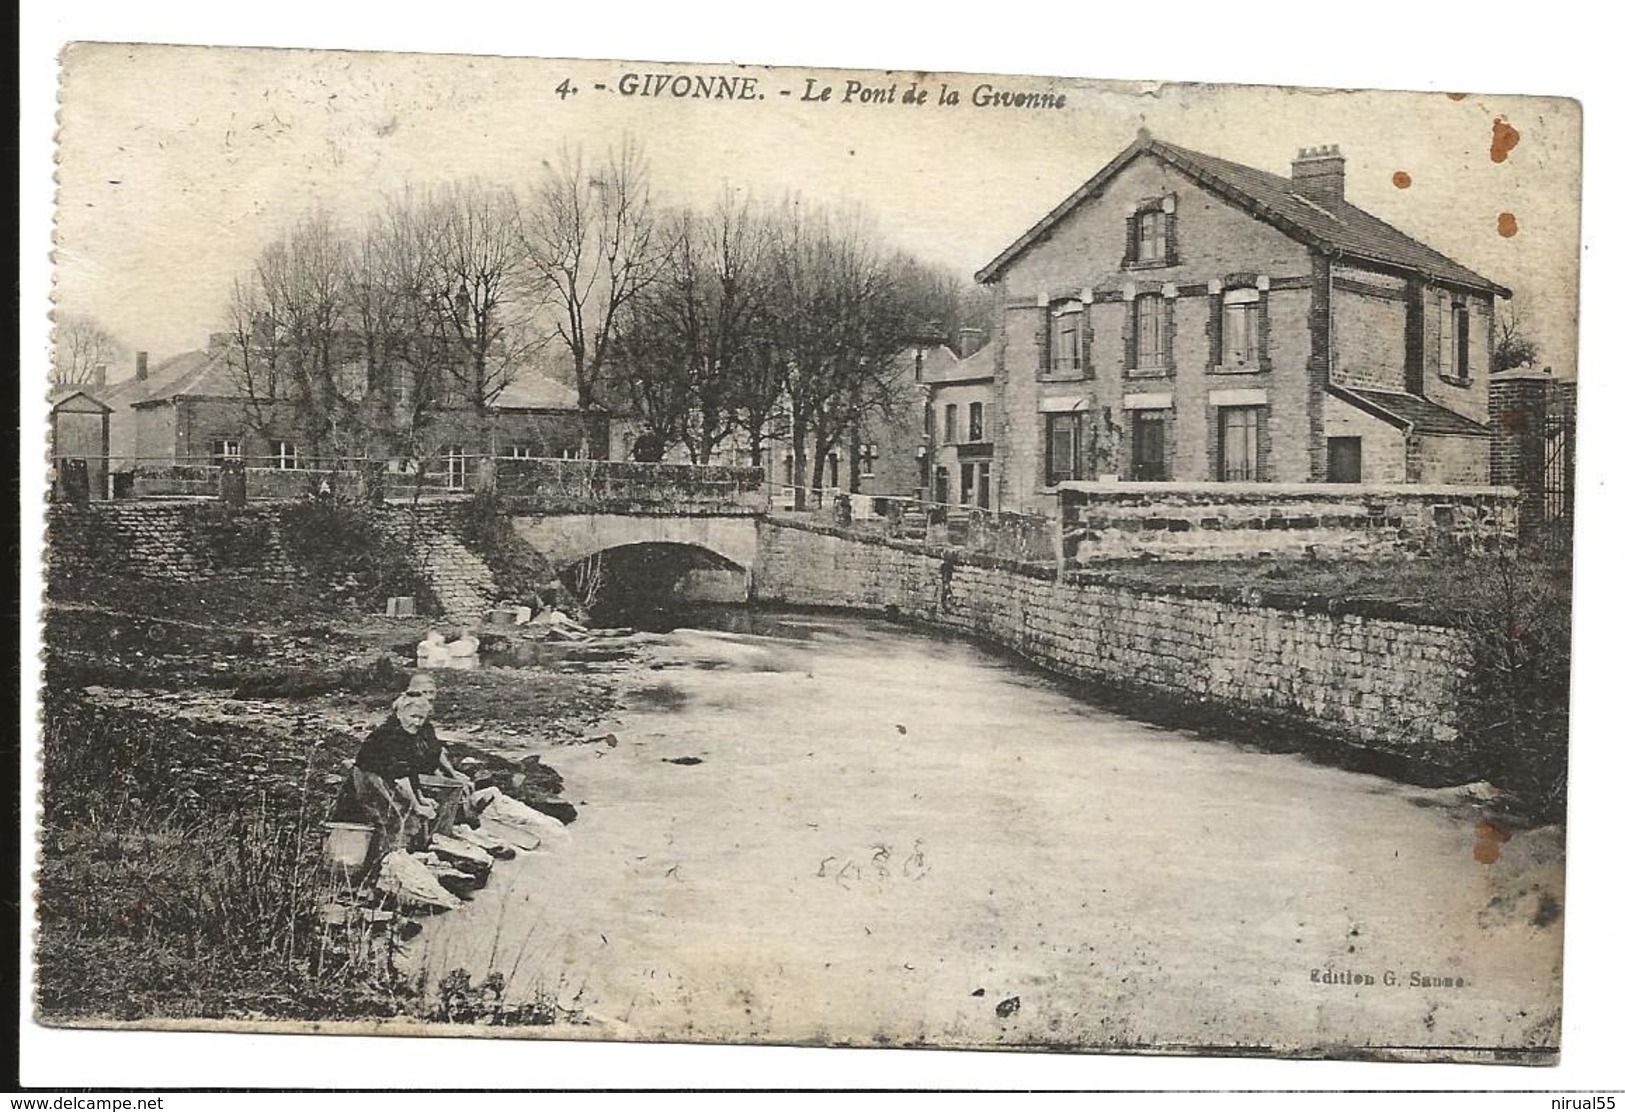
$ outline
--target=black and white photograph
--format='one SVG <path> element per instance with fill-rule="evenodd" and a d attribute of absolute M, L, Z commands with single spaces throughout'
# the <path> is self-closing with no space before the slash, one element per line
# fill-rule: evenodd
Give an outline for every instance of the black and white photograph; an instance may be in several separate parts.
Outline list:
<path fill-rule="evenodd" d="M 22 501 L 44 524 L 29 1017 L 42 1028 L 995 1051 L 1555 1066 L 1563 1049 L 1580 272 L 1581 105 L 1562 96 L 1340 89 L 762 65 L 78 42 L 59 57 L 49 363 L 21 366 L 21 390 L 46 395 L 45 486 Z"/>

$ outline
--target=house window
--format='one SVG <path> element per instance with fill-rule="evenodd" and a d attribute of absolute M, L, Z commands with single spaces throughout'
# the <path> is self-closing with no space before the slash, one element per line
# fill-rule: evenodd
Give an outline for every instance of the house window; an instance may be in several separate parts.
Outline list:
<path fill-rule="evenodd" d="M 1230 482 L 1257 482 L 1261 476 L 1259 445 L 1259 422 L 1261 406 L 1221 407 L 1218 416 L 1218 442 L 1219 480 Z"/>
<path fill-rule="evenodd" d="M 978 443 L 984 440 L 984 405 L 980 402 L 969 403 L 968 412 L 968 440 L 973 443 Z"/>
<path fill-rule="evenodd" d="M 467 454 L 463 446 L 451 446 L 443 450 L 442 457 L 445 467 L 447 489 L 457 491 L 465 489 L 467 473 Z"/>
<path fill-rule="evenodd" d="M 1140 212 L 1137 218 L 1137 239 L 1136 262 L 1159 262 L 1165 260 L 1167 243 L 1167 215 L 1159 209 Z"/>
<path fill-rule="evenodd" d="M 240 440 L 227 438 L 211 439 L 209 459 L 210 465 L 216 467 L 221 466 L 226 459 L 242 459 L 242 446 Z"/>
<path fill-rule="evenodd" d="M 1084 356 L 1083 303 L 1076 298 L 1053 303 L 1050 309 L 1048 358 L 1046 369 L 1053 374 L 1077 373 L 1082 371 L 1085 365 Z"/>
<path fill-rule="evenodd" d="M 960 505 L 965 506 L 971 505 L 974 498 L 976 483 L 976 467 L 974 463 L 967 462 L 960 465 L 960 478 L 959 501 Z"/>
<path fill-rule="evenodd" d="M 1172 266 L 1178 261 L 1175 245 L 1175 197 L 1170 195 L 1143 203 L 1129 216 L 1127 240 L 1124 262 L 1125 267 Z"/>
<path fill-rule="evenodd" d="M 1081 464 L 1082 414 L 1074 413 L 1045 414 L 1045 483 L 1049 485 L 1084 478 Z"/>
<path fill-rule="evenodd" d="M 287 440 L 271 440 L 270 445 L 270 465 L 273 469 L 282 470 L 292 470 L 299 468 L 299 456 L 297 444 Z"/>
<path fill-rule="evenodd" d="M 872 478 L 874 474 L 874 469 L 878 456 L 878 445 L 871 443 L 866 443 L 859 446 L 858 460 L 860 467 L 860 478 Z"/>
<path fill-rule="evenodd" d="M 1231 367 L 1251 367 L 1259 364 L 1259 335 L 1260 301 L 1258 289 L 1236 289 L 1225 293 L 1223 304 L 1222 331 L 1222 356 L 1224 365 Z"/>
<path fill-rule="evenodd" d="M 1334 483 L 1360 483 L 1362 478 L 1361 437 L 1327 437 L 1328 459 L 1328 481 Z"/>
<path fill-rule="evenodd" d="M 1131 478 L 1135 481 L 1166 481 L 1168 477 L 1166 461 L 1166 431 L 1165 410 L 1134 410 L 1130 427 L 1131 439 Z"/>
<path fill-rule="evenodd" d="M 1166 363 L 1167 317 L 1164 298 L 1158 293 L 1140 295 L 1135 298 L 1132 306 L 1135 359 L 1133 370 L 1161 370 Z"/>
<path fill-rule="evenodd" d="M 957 426 L 958 408 L 957 404 L 948 404 L 944 406 L 943 427 L 943 437 L 944 443 L 952 444 L 958 442 L 958 430 Z"/>

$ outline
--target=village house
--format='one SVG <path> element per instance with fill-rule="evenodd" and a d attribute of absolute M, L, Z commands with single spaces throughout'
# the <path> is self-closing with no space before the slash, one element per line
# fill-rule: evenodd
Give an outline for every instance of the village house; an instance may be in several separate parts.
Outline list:
<path fill-rule="evenodd" d="M 959 357 L 937 358 L 922 368 L 928 392 L 925 414 L 926 455 L 929 461 L 929 484 L 922 498 L 955 507 L 993 508 L 992 468 L 995 451 L 994 439 L 996 394 L 994 388 L 995 348 L 981 343 L 980 330 L 962 329 L 960 334 Z"/>
<path fill-rule="evenodd" d="M 1057 484 L 1078 480 L 1487 484 L 1490 480 L 1489 378 L 1496 297 L 1511 297 L 1507 290 L 1344 200 L 1345 158 L 1336 146 L 1301 149 L 1286 178 L 1158 140 L 1142 129 L 1135 141 L 980 271 L 977 280 L 995 287 L 1001 324 L 993 370 L 999 413 L 993 471 L 1000 508 L 1042 511 Z"/>
<path fill-rule="evenodd" d="M 174 466 L 218 466 L 228 459 L 242 459 L 247 467 L 280 470 L 343 465 L 343 461 L 309 459 L 305 431 L 290 402 L 253 402 L 233 365 L 225 336 L 215 335 L 208 348 L 173 356 L 150 367 L 146 353 L 138 353 L 135 374 L 100 393 L 110 409 L 110 461 L 115 474 Z M 443 397 L 427 411 L 419 441 L 432 447 L 433 459 L 421 461 L 455 489 L 466 481 L 471 460 L 485 454 L 513 458 L 603 458 L 608 452 L 608 416 L 578 409 L 573 389 L 538 374 L 521 374 L 496 397 L 488 439 L 477 413 L 451 396 Z M 386 461 L 397 470 L 407 465 L 404 456 Z"/>

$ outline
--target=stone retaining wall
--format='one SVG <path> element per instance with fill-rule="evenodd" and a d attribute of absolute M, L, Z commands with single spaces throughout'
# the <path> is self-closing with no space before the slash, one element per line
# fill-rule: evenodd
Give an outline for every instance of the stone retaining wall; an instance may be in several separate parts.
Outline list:
<path fill-rule="evenodd" d="M 1067 557 L 1077 563 L 1148 556 L 1163 559 L 1299 558 L 1310 555 L 1326 558 L 1375 558 L 1452 546 L 1480 546 L 1511 541 L 1517 534 L 1517 494 L 1511 488 L 1399 485 L 1267 484 L 1064 483 L 1058 493 Z"/>
<path fill-rule="evenodd" d="M 1453 629 L 1361 614 L 1269 607 L 1237 590 L 1130 587 L 1099 576 L 1056 581 L 1052 571 L 903 542 L 849 538 L 834 531 L 764 521 L 753 581 L 758 601 L 891 612 L 985 638 L 1057 673 L 1181 703 L 1205 704 L 1312 728 L 1364 747 L 1425 759 L 1448 751 L 1457 738 L 1456 710 L 1471 652 L 1465 636 Z"/>
<path fill-rule="evenodd" d="M 208 501 L 191 503 L 100 502 L 82 507 L 60 502 L 49 507 L 47 566 L 52 580 L 84 572 L 191 583 L 212 578 L 251 578 L 273 585 L 295 585 L 307 577 L 288 554 L 275 506 L 260 506 L 231 512 L 221 503 Z"/>

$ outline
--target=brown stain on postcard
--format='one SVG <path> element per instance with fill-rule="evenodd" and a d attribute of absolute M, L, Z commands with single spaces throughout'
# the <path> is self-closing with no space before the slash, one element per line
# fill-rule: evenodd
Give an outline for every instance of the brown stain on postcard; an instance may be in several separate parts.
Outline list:
<path fill-rule="evenodd" d="M 1511 238 L 1518 233 L 1518 224 L 1515 214 L 1508 212 L 1503 212 L 1498 215 L 1497 224 L 1498 234 L 1504 238 Z"/>
<path fill-rule="evenodd" d="M 1494 823 L 1487 820 L 1480 820 L 1475 829 L 1475 843 L 1473 853 L 1474 859 L 1481 864 L 1493 864 L 1500 858 L 1500 845 L 1511 839 L 1511 834 Z"/>
<path fill-rule="evenodd" d="M 1412 183 L 1411 176 L 1405 170 L 1396 170 L 1392 176 L 1392 182 L 1395 187 L 1402 190 L 1410 187 Z"/>
<path fill-rule="evenodd" d="M 1510 152 L 1519 143 L 1521 136 L 1517 129 L 1507 122 L 1505 117 L 1498 116 L 1493 122 L 1490 158 L 1494 163 L 1502 163 L 1506 160 Z"/>

